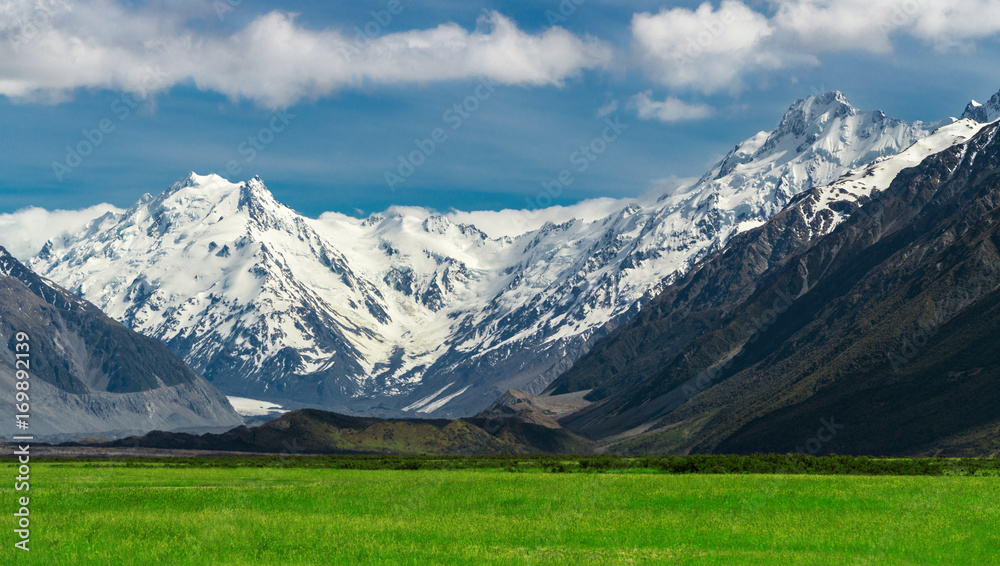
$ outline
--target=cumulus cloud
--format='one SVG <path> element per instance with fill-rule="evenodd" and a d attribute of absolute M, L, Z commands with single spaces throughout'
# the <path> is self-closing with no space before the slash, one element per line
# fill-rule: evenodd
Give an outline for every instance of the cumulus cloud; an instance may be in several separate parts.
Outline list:
<path fill-rule="evenodd" d="M 859 49 L 888 54 L 892 49 L 886 25 L 890 22 L 890 13 L 897 2 L 882 2 L 878 0 L 839 0 L 835 2 L 819 2 L 811 0 L 803 0 L 792 2 L 779 2 L 774 24 L 787 33 L 796 44 L 816 52 Z"/>
<path fill-rule="evenodd" d="M 685 8 L 662 9 L 658 14 L 642 13 L 633 15 L 632 28 L 634 49 L 652 77 L 665 85 L 673 87 L 689 87 L 708 93 L 724 90 L 739 90 L 741 75 L 752 70 L 780 68 L 803 57 L 777 49 L 770 40 L 776 31 L 766 17 L 736 0 L 725 0 L 716 11 L 710 3 L 706 2 L 693 11 Z"/>
<path fill-rule="evenodd" d="M 960 2 L 925 0 L 770 0 L 771 16 L 752 9 L 739 0 L 725 0 L 716 8 L 707 1 L 694 10 L 683 8 L 665 8 L 656 14 L 636 13 L 632 21 L 633 50 L 653 79 L 668 87 L 691 89 L 709 93 L 742 89 L 744 77 L 751 73 L 819 63 L 818 55 L 835 51 L 854 50 L 888 54 L 894 50 L 894 38 L 909 36 L 940 50 L 971 47 L 975 41 L 1000 35 L 1000 0 L 971 0 Z"/>
<path fill-rule="evenodd" d="M 640 119 L 647 120 L 658 120 L 664 122 L 671 122 L 702 119 L 712 115 L 713 110 L 710 106 L 703 104 L 690 104 L 671 96 L 662 101 L 652 100 L 652 91 L 645 91 L 634 96 L 630 102 L 636 109 Z"/>
<path fill-rule="evenodd" d="M 926 0 L 780 0 L 772 2 L 777 6 L 774 24 L 794 35 L 799 45 L 808 47 L 816 51 L 846 49 L 856 49 L 883 53 L 892 51 L 891 37 L 897 34 L 905 34 L 924 41 L 940 50 L 968 46 L 972 41 L 1000 34 L 1000 0 L 964 0 L 960 2 L 950 2 Z"/>
<path fill-rule="evenodd" d="M 512 20 L 495 11 L 484 12 L 472 32 L 450 22 L 430 29 L 359 35 L 335 29 L 312 30 L 299 24 L 294 14 L 277 11 L 258 16 L 243 28 L 228 34 L 199 33 L 188 22 L 188 9 L 173 15 L 149 8 L 128 8 L 112 0 L 86 0 L 70 4 L 49 0 L 34 2 L 18 0 L 0 4 L 0 94 L 19 99 L 56 101 L 67 98 L 78 88 L 106 88 L 147 94 L 189 81 L 202 89 L 217 91 L 233 98 L 246 98 L 271 107 L 288 106 L 303 98 L 318 98 L 340 89 L 377 84 L 423 83 L 483 76 L 505 85 L 558 86 L 587 69 L 604 67 L 612 58 L 612 48 L 596 38 L 577 36 L 558 26 L 534 34 L 522 32 Z"/>
<path fill-rule="evenodd" d="M 31 207 L 12 213 L 0 214 L 0 244 L 19 260 L 24 261 L 38 253 L 47 241 L 68 233 L 73 233 L 84 228 L 86 224 L 108 212 L 121 213 L 125 211 L 104 202 L 81 210 L 48 210 L 36 207 Z"/>

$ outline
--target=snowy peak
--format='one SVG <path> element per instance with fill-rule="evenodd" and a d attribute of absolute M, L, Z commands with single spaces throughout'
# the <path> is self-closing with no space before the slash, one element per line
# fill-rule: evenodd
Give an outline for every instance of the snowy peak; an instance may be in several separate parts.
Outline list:
<path fill-rule="evenodd" d="M 910 123 L 889 117 L 880 111 L 861 111 L 854 108 L 842 93 L 834 91 L 796 101 L 785 114 L 777 128 L 759 133 L 739 144 L 716 167 L 679 198 L 690 198 L 690 205 L 705 213 L 704 221 L 711 225 L 718 240 L 713 250 L 731 235 L 760 224 L 788 204 L 793 196 L 813 187 L 829 184 L 850 170 L 867 165 L 880 158 L 896 154 L 945 123 L 925 124 L 921 122 Z M 671 199 L 662 199 L 668 207 Z"/>
<path fill-rule="evenodd" d="M 887 118 L 879 111 L 864 113 L 854 108 L 840 91 L 833 91 L 821 95 L 817 95 L 796 101 L 787 111 L 777 129 L 771 132 L 754 157 L 758 158 L 765 157 L 783 146 L 794 144 L 796 154 L 807 150 L 808 146 L 837 133 L 852 117 L 871 116 L 871 122 L 880 123 Z M 904 123 L 902 121 L 889 119 L 892 125 Z"/>
<path fill-rule="evenodd" d="M 187 188 L 192 188 L 213 186 L 221 183 L 230 184 L 227 180 L 216 174 L 200 175 L 192 171 L 185 176 L 174 183 L 167 189 L 166 193 L 171 194 Z"/>
<path fill-rule="evenodd" d="M 18 262 L 16 260 L 6 249 L 0 246 L 0 275 L 9 276 L 16 267 Z"/>
<path fill-rule="evenodd" d="M 4 247 L 0 246 L 0 276 L 5 276 L 14 278 L 26 283 L 33 279 L 40 279 L 23 265 L 23 264 L 8 252 Z"/>
<path fill-rule="evenodd" d="M 271 229 L 291 232 L 295 230 L 299 215 L 290 208 L 276 200 L 258 175 L 252 179 L 239 185 L 239 198 L 237 210 L 248 214 L 251 221 L 258 227 L 262 229 Z"/>
<path fill-rule="evenodd" d="M 796 136 L 802 136 L 810 126 L 824 123 L 834 118 L 853 115 L 859 112 L 849 103 L 848 98 L 838 91 L 832 91 L 824 94 L 811 96 L 794 102 L 784 116 L 776 132 L 781 135 L 790 133 Z"/>
<path fill-rule="evenodd" d="M 796 160 L 811 160 L 817 157 L 824 161 L 841 161 L 846 154 L 852 154 L 852 146 L 862 146 L 880 153 L 874 154 L 850 155 L 855 166 L 883 155 L 897 152 L 919 138 L 904 131 L 911 128 L 908 123 L 888 117 L 880 111 L 864 112 L 855 109 L 840 91 L 832 91 L 799 100 L 792 104 L 775 130 L 761 132 L 739 144 L 703 181 L 712 180 L 718 181 L 735 174 L 738 182 L 744 179 L 752 168 L 771 168 Z M 810 184 L 824 184 L 822 179 L 809 179 Z M 919 128 L 924 136 L 930 132 Z"/>
<path fill-rule="evenodd" d="M 192 220 L 203 217 L 219 204 L 238 195 L 242 185 L 232 183 L 217 175 L 202 176 L 192 173 L 186 177 L 174 183 L 164 192 L 156 196 L 142 198 L 125 213 L 126 217 L 142 214 L 148 211 L 154 214 L 167 212 L 188 215 Z"/>
<path fill-rule="evenodd" d="M 252 236 L 249 232 L 252 228 L 258 230 L 277 229 L 287 231 L 295 230 L 296 212 L 276 200 L 258 176 L 244 183 L 233 183 L 218 175 L 199 175 L 193 172 L 171 185 L 162 193 L 156 196 L 145 195 L 122 215 L 108 215 L 98 220 L 97 224 L 117 225 L 124 229 L 134 226 L 145 226 L 150 237 L 155 234 L 162 237 L 170 233 L 192 235 L 187 232 L 193 225 L 203 229 L 215 225 L 217 231 L 235 231 Z"/>
<path fill-rule="evenodd" d="M 987 103 L 981 104 L 974 100 L 970 101 L 961 117 L 964 119 L 971 119 L 980 123 L 988 123 L 1000 119 L 1000 91 L 991 97 Z"/>
<path fill-rule="evenodd" d="M 240 184 L 241 198 L 241 202 L 255 201 L 258 205 L 270 205 L 276 208 L 287 208 L 286 206 L 278 202 L 259 176 L 255 176 L 249 181 Z"/>
<path fill-rule="evenodd" d="M 86 310 L 89 306 L 82 299 L 54 285 L 49 281 L 33 272 L 13 256 L 4 248 L 0 245 L 0 277 L 8 277 L 17 281 L 45 302 L 58 308 L 69 310 Z M 4 305 L 0 305 L 1 310 Z"/>
<path fill-rule="evenodd" d="M 234 183 L 216 174 L 201 175 L 191 172 L 185 177 L 172 184 L 167 190 L 157 197 L 152 197 L 141 200 L 137 204 L 141 205 L 148 201 L 153 200 L 172 208 L 180 206 L 189 207 L 193 202 L 202 201 L 206 203 L 217 203 L 232 195 L 238 195 L 241 210 L 252 201 L 257 205 L 269 206 L 278 209 L 288 208 L 276 200 L 259 176 L 255 176 L 251 180 L 240 183 Z"/>

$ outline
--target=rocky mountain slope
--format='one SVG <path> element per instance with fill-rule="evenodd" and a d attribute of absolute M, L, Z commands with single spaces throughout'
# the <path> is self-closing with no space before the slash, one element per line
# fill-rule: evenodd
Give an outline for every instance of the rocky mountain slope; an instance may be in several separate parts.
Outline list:
<path fill-rule="evenodd" d="M 190 176 L 156 197 L 147 195 L 122 214 L 108 213 L 79 233 L 51 241 L 31 263 L 32 267 L 97 305 L 133 329 L 160 340 L 226 393 L 270 400 L 290 400 L 367 414 L 434 416 L 473 415 L 512 387 L 538 393 L 602 337 L 625 321 L 703 258 L 721 249 L 732 237 L 764 223 L 805 190 L 826 184 L 880 157 L 893 156 L 946 123 L 912 124 L 853 108 L 839 92 L 796 101 L 775 130 L 761 132 L 740 144 L 697 183 L 645 205 L 620 203 L 604 219 L 550 224 L 515 237 L 491 238 L 475 227 L 423 212 L 399 211 L 362 220 L 328 215 L 319 220 L 305 218 L 277 202 L 259 179 L 236 184 L 214 176 Z"/>
<path fill-rule="evenodd" d="M 735 238 L 723 252 L 709 259 L 655 301 L 634 322 L 597 347 L 572 371 L 552 385 L 553 393 L 589 388 L 592 405 L 559 420 L 566 427 L 595 439 L 618 440 L 612 450 L 635 452 L 826 452 L 885 455 L 945 453 L 994 455 L 1000 447 L 1000 359 L 997 347 L 1000 294 L 1000 141 L 997 122 L 986 125 L 962 121 L 936 134 L 950 134 L 955 142 L 897 174 L 887 189 L 826 208 L 848 216 L 820 237 L 799 236 L 814 227 L 804 222 L 830 188 L 813 189 L 761 228 Z M 675 337 L 668 324 L 677 310 L 681 328 Z M 629 368 L 618 377 L 615 367 Z"/>
<path fill-rule="evenodd" d="M 93 305 L 38 276 L 0 248 L 0 339 L 6 346 L 0 350 L 0 382 L 12 397 L 0 412 L 0 432 L 5 435 L 28 434 L 40 438 L 77 438 L 90 435 L 114 436 L 154 430 L 201 429 L 228 428 L 243 423 L 224 396 L 154 339 L 139 335 L 106 316 Z M 14 402 L 18 333 L 26 333 L 28 348 L 30 417 L 28 430 L 15 429 Z"/>
<path fill-rule="evenodd" d="M 961 118 L 964 119 L 970 119 L 977 122 L 984 123 L 988 123 L 1000 119 L 1000 91 L 991 97 L 987 103 L 981 104 L 974 100 L 968 104 Z"/>
<path fill-rule="evenodd" d="M 881 191 L 885 190 L 901 171 L 920 164 L 927 157 L 968 140 L 984 125 L 964 118 L 956 123 L 942 127 L 895 156 L 885 157 L 847 174 L 835 183 L 803 192 L 783 211 L 761 227 L 736 236 L 725 249 L 699 264 L 674 285 L 669 287 L 634 319 L 597 344 L 568 371 L 551 384 L 546 393 L 555 395 L 587 390 L 586 399 L 596 401 L 622 391 L 654 374 L 694 340 L 709 330 L 765 283 L 764 276 L 768 271 L 812 244 L 816 239 L 831 232 Z"/>

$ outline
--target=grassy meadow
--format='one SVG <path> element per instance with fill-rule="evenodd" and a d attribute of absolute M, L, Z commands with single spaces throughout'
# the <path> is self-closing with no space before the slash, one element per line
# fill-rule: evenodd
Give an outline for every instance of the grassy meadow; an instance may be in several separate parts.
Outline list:
<path fill-rule="evenodd" d="M 606 473 L 549 473 L 539 469 L 517 473 L 496 469 L 434 470 L 360 470 L 284 467 L 212 468 L 35 461 L 31 472 L 31 552 L 14 551 L 12 527 L 5 530 L 1 564 L 646 564 L 894 564 L 998 564 L 1000 540 L 1000 478 L 963 476 L 720 475 L 647 473 L 640 470 Z M 12 526 L 16 497 L 11 483 L 2 490 L 8 524 Z M 7 478 L 16 475 L 7 461 L 0 468 Z"/>

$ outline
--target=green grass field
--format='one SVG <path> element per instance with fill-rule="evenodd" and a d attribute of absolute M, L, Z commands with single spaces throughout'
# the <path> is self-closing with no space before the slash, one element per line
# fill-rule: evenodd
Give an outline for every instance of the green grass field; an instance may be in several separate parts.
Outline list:
<path fill-rule="evenodd" d="M 497 470 L 342 470 L 287 468 L 182 468 L 103 466 L 33 462 L 31 473 L 31 552 L 15 551 L 13 529 L 16 495 L 10 484 L 1 490 L 7 525 L 0 564 L 636 564 L 999 564 L 1000 558 L 1000 477 L 892 477 L 781 475 L 682 475 L 639 473 L 514 473 Z M 0 474 L 13 479 L 14 467 L 4 462 Z"/>

